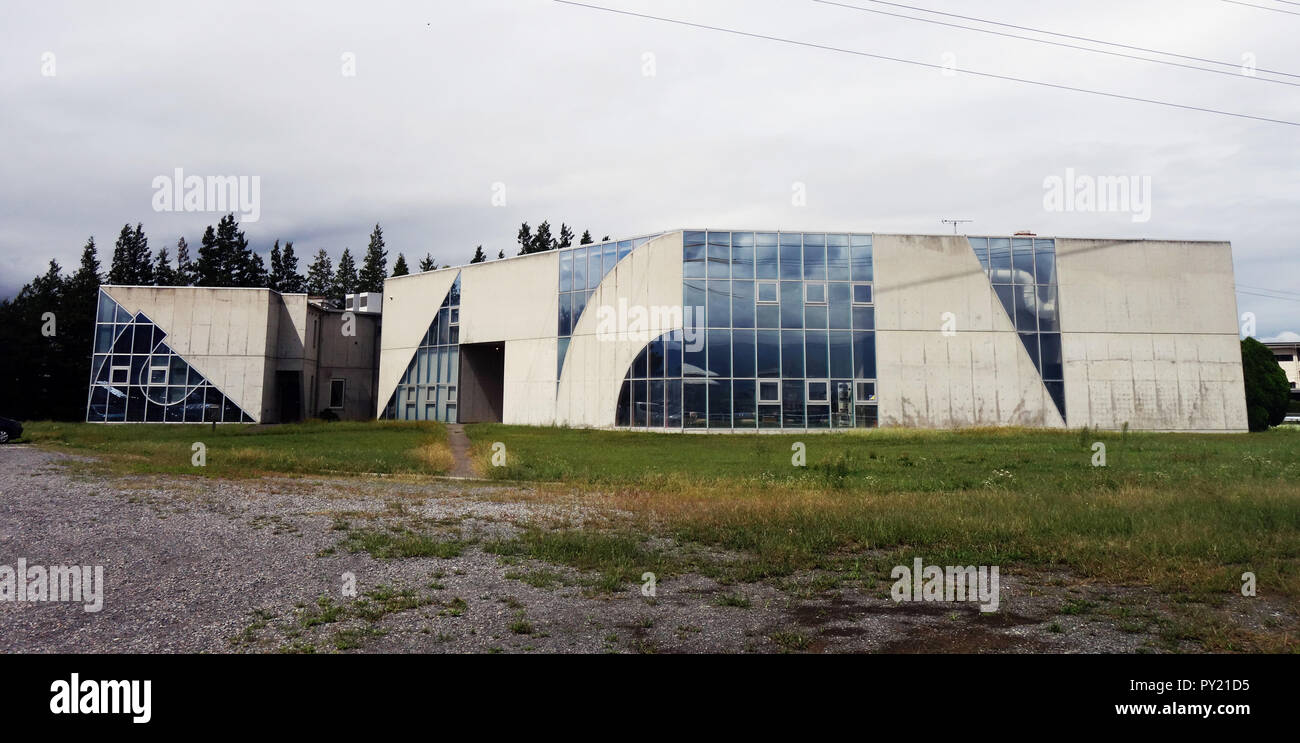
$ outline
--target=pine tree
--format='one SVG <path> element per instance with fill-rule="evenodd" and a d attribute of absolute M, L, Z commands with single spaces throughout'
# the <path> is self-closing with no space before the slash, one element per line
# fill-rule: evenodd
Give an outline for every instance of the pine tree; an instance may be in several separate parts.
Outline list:
<path fill-rule="evenodd" d="M 404 276 L 409 274 L 409 269 L 403 254 L 399 253 L 397 258 L 394 264 L 392 276 Z"/>
<path fill-rule="evenodd" d="M 270 273 L 268 279 L 267 288 L 277 291 L 282 291 L 281 286 L 284 278 L 279 241 L 278 238 L 274 243 L 270 255 Z"/>
<path fill-rule="evenodd" d="M 280 291 L 284 293 L 303 293 L 305 289 L 305 282 L 298 270 L 298 260 L 294 251 L 292 241 L 286 241 L 281 257 L 281 265 L 282 275 Z"/>
<path fill-rule="evenodd" d="M 96 297 L 98 288 L 101 282 L 100 269 L 96 246 L 92 235 L 84 247 L 78 270 L 68 278 L 65 287 L 68 295 L 80 301 L 88 299 L 93 304 Z"/>
<path fill-rule="evenodd" d="M 387 278 L 387 254 L 380 225 L 376 224 L 371 234 L 368 247 L 357 279 L 357 292 L 382 292 L 385 278 Z"/>
<path fill-rule="evenodd" d="M 306 292 L 312 296 L 329 296 L 333 293 L 334 283 L 334 274 L 332 262 L 326 250 L 320 248 L 314 261 L 309 267 L 305 285 Z"/>
<path fill-rule="evenodd" d="M 343 300 L 347 294 L 357 293 L 358 278 L 354 260 L 349 249 L 345 248 L 340 259 L 334 278 L 334 284 L 331 294 L 333 298 Z"/>
<path fill-rule="evenodd" d="M 128 223 L 120 231 L 115 247 L 108 278 L 109 283 L 120 285 L 151 285 L 153 281 L 153 267 L 147 239 L 144 235 L 140 223 L 133 231 Z"/>
<path fill-rule="evenodd" d="M 159 286 L 173 286 L 177 285 L 176 276 L 176 272 L 171 266 L 166 246 L 159 249 L 153 268 L 153 275 L 154 285 Z"/>
<path fill-rule="evenodd" d="M 523 222 L 517 234 L 517 241 L 520 245 L 520 249 L 518 255 L 523 255 L 531 253 L 534 240 L 531 230 L 527 222 Z"/>
<path fill-rule="evenodd" d="M 500 249 L 497 258 L 502 260 L 505 256 L 504 255 L 504 250 L 502 249 L 501 251 Z"/>
<path fill-rule="evenodd" d="M 544 252 L 553 249 L 556 244 L 551 234 L 551 229 L 548 221 L 543 221 L 538 227 L 533 238 L 533 245 L 530 253 Z"/>
<path fill-rule="evenodd" d="M 486 256 L 484 252 L 481 244 L 476 247 L 475 252 L 470 262 L 471 264 L 484 262 L 486 260 Z"/>
<path fill-rule="evenodd" d="M 195 267 L 196 277 L 195 285 L 206 287 L 227 286 L 228 262 L 223 252 L 223 247 L 218 240 L 214 227 L 210 225 L 204 231 L 198 253 L 198 260 Z"/>
<path fill-rule="evenodd" d="M 594 241 L 588 229 L 584 231 L 580 239 L 580 245 L 585 245 L 593 243 Z"/>
<path fill-rule="evenodd" d="M 438 268 L 436 260 L 432 258 L 431 254 L 426 253 L 426 256 L 419 262 L 419 268 L 421 272 L 425 272 L 435 270 Z"/>
<path fill-rule="evenodd" d="M 176 285 L 181 286 L 193 286 L 197 279 L 197 268 L 192 262 L 189 253 L 188 244 L 183 236 L 177 240 L 176 249 L 177 266 L 176 273 Z"/>
<path fill-rule="evenodd" d="M 557 247 L 560 248 L 566 248 L 571 247 L 574 235 L 572 229 L 568 227 L 566 223 L 561 223 L 560 235 Z"/>

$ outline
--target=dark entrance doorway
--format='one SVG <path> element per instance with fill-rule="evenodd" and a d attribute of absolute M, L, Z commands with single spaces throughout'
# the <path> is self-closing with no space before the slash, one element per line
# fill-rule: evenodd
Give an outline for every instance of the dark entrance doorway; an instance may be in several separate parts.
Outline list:
<path fill-rule="evenodd" d="M 279 405 L 279 422 L 284 423 L 301 421 L 302 417 L 302 373 L 295 371 L 276 371 L 276 394 Z"/>
<path fill-rule="evenodd" d="M 458 421 L 462 423 L 503 422 L 504 354 L 504 342 L 460 345 L 460 357 L 458 407 Z"/>

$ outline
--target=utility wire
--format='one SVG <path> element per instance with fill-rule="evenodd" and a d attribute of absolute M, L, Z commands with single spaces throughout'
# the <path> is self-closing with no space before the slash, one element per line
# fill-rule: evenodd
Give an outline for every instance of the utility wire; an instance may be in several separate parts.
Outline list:
<path fill-rule="evenodd" d="M 1241 0 L 1222 0 L 1225 2 L 1242 6 L 1250 7 L 1273 12 L 1295 15 L 1300 15 L 1300 12 L 1292 11 L 1264 6 L 1240 1 Z"/>
<path fill-rule="evenodd" d="M 557 3 L 633 17 L 658 21 L 730 34 L 823 50 L 941 70 L 949 70 L 975 76 L 1088 94 L 1111 98 L 1251 120 L 1300 127 L 1300 122 L 1272 118 L 1116 93 L 1083 88 L 1048 82 L 954 67 L 843 48 L 698 23 L 578 2 L 571 0 L 552 0 Z"/>
<path fill-rule="evenodd" d="M 1221 70 L 1167 60 L 1158 59 L 1120 52 L 1048 40 L 943 21 L 918 17 L 828 0 L 813 0 L 813 2 L 836 7 L 971 31 L 1065 48 L 1084 51 L 1211 73 L 1247 80 L 1300 87 L 1300 83 L 1241 74 L 1240 70 L 1236 71 Z"/>
<path fill-rule="evenodd" d="M 1135 51 L 1150 53 L 1230 67 L 1234 69 L 1240 69 L 1241 64 L 1164 51 L 1149 48 L 1106 41 L 1089 37 L 1067 34 L 991 20 L 923 8 L 916 6 L 882 0 L 865 0 L 866 2 L 970 21 L 1069 39 L 1077 41 L 1082 41 Z M 1296 78 L 1300 78 L 1300 74 L 1296 74 L 1261 68 L 1257 68 L 1257 72 L 1264 72 Z"/>

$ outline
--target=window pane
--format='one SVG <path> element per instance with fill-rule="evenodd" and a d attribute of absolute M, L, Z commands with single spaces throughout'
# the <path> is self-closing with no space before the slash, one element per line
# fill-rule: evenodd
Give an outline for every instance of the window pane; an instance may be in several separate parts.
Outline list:
<path fill-rule="evenodd" d="M 731 258 L 732 264 L 732 277 L 739 279 L 750 279 L 754 277 L 754 248 L 751 246 L 742 247 L 733 245 Z"/>
<path fill-rule="evenodd" d="M 832 236 L 828 241 L 826 266 L 829 279 L 846 281 L 850 279 L 850 251 L 847 245 L 847 236 Z"/>
<path fill-rule="evenodd" d="M 851 285 L 847 283 L 837 282 L 828 285 L 829 322 L 830 328 L 851 328 Z"/>
<path fill-rule="evenodd" d="M 759 400 L 762 402 L 779 402 L 780 398 L 779 391 L 779 382 L 775 381 L 761 381 L 758 383 L 759 393 Z"/>
<path fill-rule="evenodd" d="M 788 378 L 800 378 L 804 376 L 803 352 L 804 348 L 802 331 L 781 331 L 782 363 L 782 376 Z"/>
<path fill-rule="evenodd" d="M 708 328 L 724 328 L 730 326 L 730 288 L 731 282 L 723 280 L 710 280 L 707 284 L 708 299 L 707 320 Z"/>
<path fill-rule="evenodd" d="M 586 288 L 586 274 L 587 259 L 586 255 L 587 251 L 584 247 L 573 250 L 572 288 L 578 290 Z"/>
<path fill-rule="evenodd" d="M 1035 240 L 1036 281 L 1041 284 L 1048 284 L 1055 283 L 1055 255 L 1052 241 Z"/>
<path fill-rule="evenodd" d="M 740 328 L 754 328 L 754 294 L 755 284 L 751 281 L 732 281 L 732 326 Z"/>
<path fill-rule="evenodd" d="M 1010 239 L 1006 238 L 989 238 L 989 262 L 992 279 L 994 283 L 1009 283 L 1011 264 Z"/>
<path fill-rule="evenodd" d="M 1047 380 L 1058 380 L 1063 379 L 1063 368 L 1061 342 L 1061 336 L 1057 333 L 1042 333 L 1040 337 L 1042 364 L 1042 377 Z"/>
<path fill-rule="evenodd" d="M 567 336 L 571 334 L 572 324 L 571 303 L 570 294 L 559 294 L 559 312 L 558 335 L 563 336 Z"/>
<path fill-rule="evenodd" d="M 1014 283 L 1021 285 L 1031 285 L 1035 283 L 1034 276 L 1034 270 L 1035 259 L 1033 249 L 1033 241 L 1029 239 L 1013 239 L 1013 253 Z"/>
<path fill-rule="evenodd" d="M 854 376 L 858 378 L 872 379 L 876 378 L 876 366 L 874 336 L 874 332 L 853 331 L 854 357 Z"/>
<path fill-rule="evenodd" d="M 823 238 L 815 241 L 811 236 L 806 236 L 803 250 L 804 276 L 805 280 L 822 281 L 826 280 L 826 250 Z"/>
<path fill-rule="evenodd" d="M 852 307 L 853 323 L 854 330 L 869 330 L 874 329 L 874 307 L 868 306 L 856 306 Z"/>
<path fill-rule="evenodd" d="M 734 380 L 733 385 L 733 418 L 734 426 L 738 428 L 753 428 L 756 424 L 755 382 L 751 380 Z"/>
<path fill-rule="evenodd" d="M 796 281 L 782 281 L 781 286 L 781 328 L 801 328 L 803 324 L 803 283 Z"/>
<path fill-rule="evenodd" d="M 709 382 L 708 400 L 709 410 L 708 427 L 713 428 L 731 428 L 731 386 L 726 380 L 716 381 Z"/>
<path fill-rule="evenodd" d="M 756 278 L 765 279 L 777 279 L 779 274 L 778 261 L 778 249 L 774 243 L 766 246 L 760 244 L 755 248 Z"/>
<path fill-rule="evenodd" d="M 707 388 L 706 383 L 699 381 L 684 381 L 683 386 L 682 401 L 684 426 L 689 428 L 698 427 L 703 427 L 707 425 Z"/>
<path fill-rule="evenodd" d="M 627 383 L 631 385 L 632 391 L 632 395 L 633 425 L 637 427 L 643 427 L 647 426 L 648 414 L 646 388 L 646 382 L 642 380 L 634 380 Z"/>
<path fill-rule="evenodd" d="M 807 330 L 805 336 L 805 344 L 806 354 L 805 365 L 806 371 L 804 376 L 812 378 L 825 378 L 829 376 L 828 355 L 828 343 L 827 332 L 823 330 Z"/>
<path fill-rule="evenodd" d="M 780 325 L 780 309 L 778 305 L 770 304 L 765 304 L 757 306 L 756 313 L 756 326 L 762 328 L 778 328 Z"/>
<path fill-rule="evenodd" d="M 688 244 L 684 247 L 683 256 L 683 274 L 685 278 L 701 278 L 705 276 L 706 270 L 705 266 L 706 250 L 704 244 L 692 245 Z"/>
<path fill-rule="evenodd" d="M 757 331 L 757 377 L 779 377 L 781 372 L 780 359 L 780 331 L 772 330 Z"/>
<path fill-rule="evenodd" d="M 988 247 L 988 240 L 985 238 L 968 238 L 974 252 L 981 266 L 986 272 L 989 266 Z"/>
<path fill-rule="evenodd" d="M 829 346 L 830 364 L 829 377 L 849 377 L 853 375 L 852 351 L 852 334 L 847 331 L 831 331 L 829 335 Z"/>
<path fill-rule="evenodd" d="M 778 285 L 774 282 L 759 282 L 757 286 L 758 288 L 758 296 L 757 300 L 761 302 L 779 302 Z"/>
<path fill-rule="evenodd" d="M 663 427 L 664 423 L 664 380 L 651 380 L 649 383 L 649 391 L 648 412 L 649 418 L 648 425 L 651 427 Z"/>
<path fill-rule="evenodd" d="M 648 345 L 639 352 L 634 360 L 632 375 L 633 379 L 642 379 L 647 377 L 648 351 Z"/>
<path fill-rule="evenodd" d="M 728 278 L 730 274 L 730 247 L 720 236 L 716 245 L 714 241 L 714 235 L 719 233 L 710 233 L 710 242 L 708 246 L 708 278 Z M 720 233 L 724 236 L 728 233 Z"/>
<path fill-rule="evenodd" d="M 732 376 L 738 378 L 755 377 L 755 336 L 753 330 L 735 330 L 732 335 L 733 355 Z"/>
<path fill-rule="evenodd" d="M 682 382 L 677 379 L 666 380 L 665 411 L 665 425 L 670 428 L 680 428 L 682 424 Z"/>
<path fill-rule="evenodd" d="M 656 339 L 649 344 L 648 349 L 648 376 L 652 378 L 663 378 L 664 374 L 664 343 L 662 339 Z"/>
<path fill-rule="evenodd" d="M 704 376 L 706 372 L 707 349 L 703 329 L 693 329 L 683 337 L 683 364 L 682 371 L 684 376 Z"/>
<path fill-rule="evenodd" d="M 1057 288 L 1053 286 L 1045 286 L 1039 285 L 1036 294 L 1038 301 L 1037 309 L 1039 328 L 1040 332 L 1056 332 L 1060 330 L 1057 318 Z"/>
<path fill-rule="evenodd" d="M 665 376 L 670 378 L 682 376 L 682 363 L 681 356 L 682 348 L 681 331 L 674 331 L 665 341 Z"/>
<path fill-rule="evenodd" d="M 872 248 L 869 242 L 865 245 L 854 245 L 851 249 L 851 280 L 856 281 L 873 281 L 873 263 Z"/>
<path fill-rule="evenodd" d="M 826 329 L 827 323 L 828 308 L 824 305 L 808 305 L 805 310 L 805 327 L 812 329 Z"/>
<path fill-rule="evenodd" d="M 559 291 L 564 292 L 569 291 L 572 286 L 572 270 L 573 264 L 571 251 L 562 251 L 560 257 Z"/>
<path fill-rule="evenodd" d="M 853 284 L 852 289 L 853 295 L 852 299 L 855 304 L 871 304 L 873 301 L 873 296 L 872 285 L 866 284 Z"/>
<path fill-rule="evenodd" d="M 708 334 L 708 377 L 731 377 L 731 332 L 727 330 L 719 330 L 709 329 Z"/>
<path fill-rule="evenodd" d="M 802 250 L 798 244 L 792 245 L 785 244 L 785 239 L 783 235 L 783 243 L 780 249 L 780 275 L 782 279 L 797 280 L 802 279 Z"/>
<path fill-rule="evenodd" d="M 782 383 L 782 399 L 783 427 L 788 428 L 804 428 L 804 383 L 798 380 L 792 381 L 787 380 Z"/>
<path fill-rule="evenodd" d="M 625 380 L 622 385 L 618 401 L 616 413 L 616 426 L 629 426 L 631 417 L 630 414 L 630 406 L 631 382 Z"/>

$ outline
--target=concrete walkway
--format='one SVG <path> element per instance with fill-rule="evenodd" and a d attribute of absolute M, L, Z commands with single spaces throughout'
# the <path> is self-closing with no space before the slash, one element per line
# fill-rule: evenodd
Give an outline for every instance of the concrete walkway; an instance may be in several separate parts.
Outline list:
<path fill-rule="evenodd" d="M 452 469 L 448 474 L 453 477 L 460 477 L 473 478 L 478 476 L 473 466 L 470 455 L 470 443 L 461 424 L 447 424 L 449 448 L 454 458 L 454 464 Z"/>

